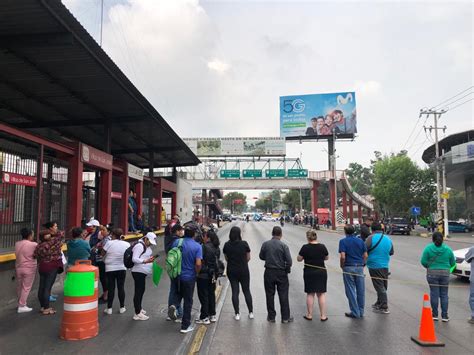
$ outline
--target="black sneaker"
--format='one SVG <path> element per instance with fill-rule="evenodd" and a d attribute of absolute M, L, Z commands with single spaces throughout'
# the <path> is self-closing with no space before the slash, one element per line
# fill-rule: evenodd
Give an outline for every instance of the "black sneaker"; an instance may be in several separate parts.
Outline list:
<path fill-rule="evenodd" d="M 467 321 L 469 322 L 467 323 L 474 324 L 474 317 L 473 317 Z"/>
<path fill-rule="evenodd" d="M 379 302 L 378 304 L 377 302 L 373 304 L 372 307 L 374 309 L 380 308 Z"/>
<path fill-rule="evenodd" d="M 294 318 L 292 317 L 289 318 L 285 320 L 282 320 L 282 323 L 287 324 L 285 323 L 290 323 L 294 321 Z"/>
<path fill-rule="evenodd" d="M 271 323 L 275 323 L 275 319 L 273 318 L 271 318 L 267 317 L 267 321 Z"/>
<path fill-rule="evenodd" d="M 168 309 L 168 316 L 172 321 L 173 319 L 173 321 L 177 319 L 176 308 L 176 306 L 174 305 L 170 305 Z"/>
<path fill-rule="evenodd" d="M 357 318 L 355 315 L 350 312 L 346 312 L 345 315 L 346 317 L 353 318 Z"/>
<path fill-rule="evenodd" d="M 390 314 L 390 310 L 389 312 L 388 308 L 382 308 L 378 307 L 380 308 L 373 309 L 373 312 L 383 314 Z"/>

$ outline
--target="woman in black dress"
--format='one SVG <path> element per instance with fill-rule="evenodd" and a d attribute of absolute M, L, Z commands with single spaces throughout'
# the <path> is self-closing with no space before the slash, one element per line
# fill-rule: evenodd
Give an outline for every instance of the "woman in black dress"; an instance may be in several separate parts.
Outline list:
<path fill-rule="evenodd" d="M 318 243 L 316 231 L 310 229 L 306 234 L 308 242 L 301 249 L 297 257 L 297 261 L 300 262 L 304 260 L 304 277 L 305 293 L 307 293 L 307 314 L 303 317 L 307 320 L 312 320 L 313 309 L 315 294 L 317 295 L 320 312 L 320 320 L 325 321 L 329 320 L 326 314 L 326 302 L 325 297 L 327 289 L 327 270 L 326 272 L 324 261 L 328 259 L 328 251 L 324 244 Z"/>

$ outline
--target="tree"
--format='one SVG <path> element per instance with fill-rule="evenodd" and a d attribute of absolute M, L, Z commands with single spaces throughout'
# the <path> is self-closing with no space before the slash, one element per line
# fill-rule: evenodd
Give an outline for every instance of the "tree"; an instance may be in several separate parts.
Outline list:
<path fill-rule="evenodd" d="M 262 211 L 267 212 L 273 212 L 272 210 L 276 209 L 281 203 L 281 190 L 276 190 L 271 191 L 271 193 L 262 193 L 260 198 L 257 200 L 255 204 L 256 208 Z"/>
<path fill-rule="evenodd" d="M 421 211 L 424 216 L 436 210 L 436 194 L 435 175 L 433 170 L 429 169 L 421 169 L 408 157 L 406 151 L 402 151 L 396 154 L 381 156 L 380 152 L 375 152 L 376 159 L 371 161 L 374 174 L 372 191 L 377 203 L 379 209 L 385 216 L 393 216 L 398 215 L 405 216 L 409 214 L 410 207 L 415 206 L 421 207 Z"/>
<path fill-rule="evenodd" d="M 239 192 L 230 192 L 226 194 L 222 200 L 222 206 L 227 209 L 231 209 L 231 213 L 238 212 L 236 213 L 241 213 L 246 209 L 247 205 L 246 199 L 247 197 L 243 194 Z"/>
<path fill-rule="evenodd" d="M 300 210 L 300 191 L 301 193 L 301 201 L 303 209 L 307 210 L 311 210 L 311 194 L 309 189 L 290 189 L 288 193 L 283 197 L 283 203 L 287 206 L 289 210 L 295 212 Z"/>
<path fill-rule="evenodd" d="M 374 181 L 373 194 L 378 203 L 380 210 L 386 215 L 406 214 L 413 203 L 414 184 L 418 176 L 418 168 L 414 162 L 405 154 L 390 155 L 392 156 L 385 156 L 374 162 Z"/>
<path fill-rule="evenodd" d="M 370 195 L 373 183 L 373 174 L 370 168 L 364 167 L 357 163 L 350 163 L 346 173 L 355 192 L 361 195 Z"/>

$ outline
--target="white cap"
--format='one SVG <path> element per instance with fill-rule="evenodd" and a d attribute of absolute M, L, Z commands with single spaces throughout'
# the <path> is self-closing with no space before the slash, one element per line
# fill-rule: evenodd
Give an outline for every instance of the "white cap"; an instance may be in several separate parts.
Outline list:
<path fill-rule="evenodd" d="M 145 236 L 150 242 L 152 245 L 156 245 L 156 240 L 157 236 L 152 232 L 148 232 Z"/>
<path fill-rule="evenodd" d="M 85 225 L 90 227 L 93 226 L 97 227 L 101 225 L 100 224 L 99 221 L 95 219 L 92 217 L 88 223 Z"/>

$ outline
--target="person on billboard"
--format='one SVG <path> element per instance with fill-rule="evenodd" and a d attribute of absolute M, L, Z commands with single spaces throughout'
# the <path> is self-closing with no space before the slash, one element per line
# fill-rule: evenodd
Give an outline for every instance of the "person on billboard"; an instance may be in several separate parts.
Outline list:
<path fill-rule="evenodd" d="M 339 128 L 335 126 L 333 117 L 331 113 L 330 113 L 326 115 L 324 119 L 324 125 L 321 130 L 321 135 L 323 135 L 328 136 L 326 135 L 331 135 L 334 133 L 339 134 L 340 132 Z"/>
<path fill-rule="evenodd" d="M 311 117 L 311 126 L 307 128 L 305 135 L 308 136 L 314 136 L 318 135 L 317 126 L 317 122 L 318 118 L 317 117 L 313 117 L 312 119 Z"/>
<path fill-rule="evenodd" d="M 335 127 L 337 127 L 341 133 L 356 133 L 355 126 L 355 120 L 356 114 L 355 109 L 352 113 L 350 118 L 344 117 L 344 113 L 340 110 L 336 109 L 331 114 L 333 118 Z"/>

